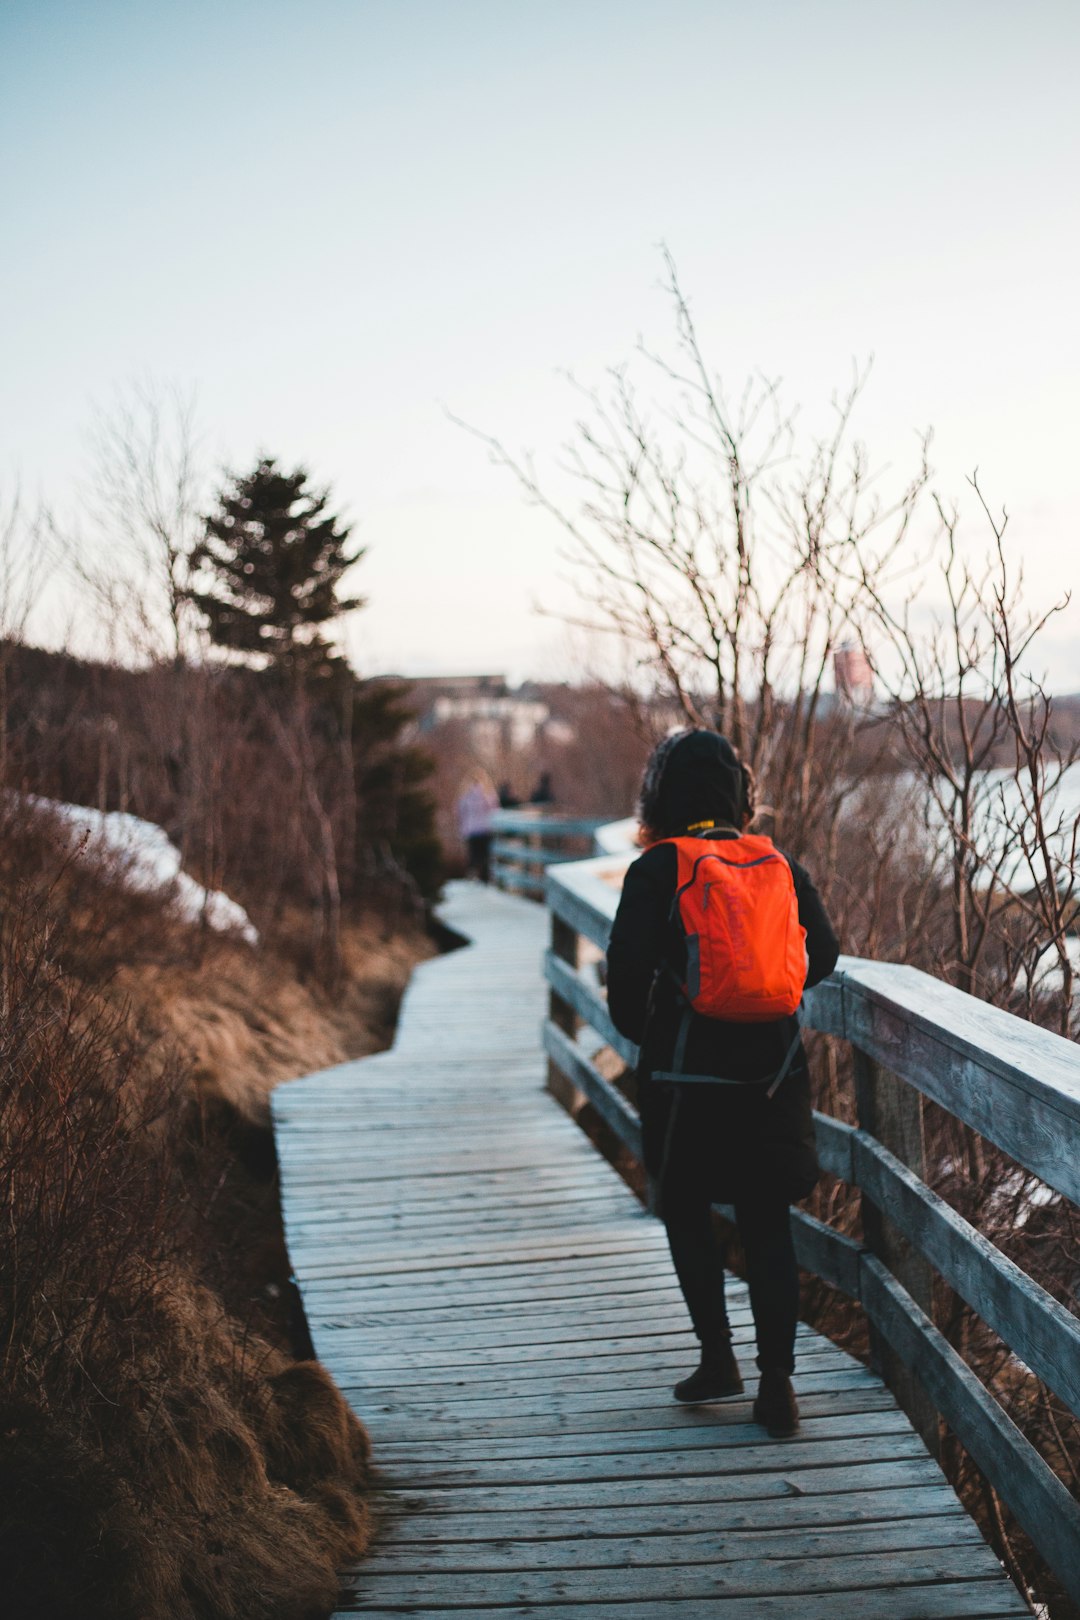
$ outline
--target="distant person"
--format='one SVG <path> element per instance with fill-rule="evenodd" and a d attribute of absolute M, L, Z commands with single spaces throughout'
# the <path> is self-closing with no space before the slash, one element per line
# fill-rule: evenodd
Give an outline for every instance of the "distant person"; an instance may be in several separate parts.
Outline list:
<path fill-rule="evenodd" d="M 490 853 L 492 840 L 494 815 L 499 807 L 499 800 L 490 778 L 484 770 L 478 769 L 467 780 L 457 801 L 457 811 L 459 832 L 466 849 L 468 875 L 475 877 L 485 884 L 490 881 Z"/>
<path fill-rule="evenodd" d="M 530 796 L 529 803 L 534 806 L 540 807 L 552 804 L 555 799 L 551 775 L 549 771 L 543 771 L 540 775 L 536 784 Z"/>
<path fill-rule="evenodd" d="M 513 809 L 519 807 L 521 801 L 509 782 L 503 782 L 498 789 L 498 797 L 499 807 L 503 809 Z"/>
<path fill-rule="evenodd" d="M 654 748 L 643 777 L 639 805 L 645 851 L 628 869 L 608 949 L 608 1004 L 615 1026 L 641 1048 L 637 1082 L 645 1163 L 655 1182 L 676 1274 L 701 1348 L 700 1366 L 673 1388 L 675 1400 L 694 1404 L 739 1395 L 743 1389 L 724 1301 L 724 1253 L 713 1237 L 711 1204 L 732 1203 L 745 1256 L 760 1378 L 753 1416 L 773 1438 L 793 1435 L 799 1423 L 791 1379 L 800 1290 L 788 1206 L 808 1195 L 818 1178 L 806 1061 L 796 1012 L 803 988 L 825 979 L 837 960 L 838 942 L 809 874 L 763 836 L 746 833 L 754 812 L 754 781 L 727 738 L 708 730 L 678 732 Z"/>

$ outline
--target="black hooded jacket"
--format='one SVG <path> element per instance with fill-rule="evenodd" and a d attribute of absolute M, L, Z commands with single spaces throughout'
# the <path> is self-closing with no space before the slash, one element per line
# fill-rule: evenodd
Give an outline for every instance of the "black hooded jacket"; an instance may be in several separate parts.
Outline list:
<path fill-rule="evenodd" d="M 608 948 L 608 1005 L 617 1029 L 642 1047 L 637 1081 L 646 1165 L 653 1175 L 659 1174 L 666 1140 L 677 1169 L 682 1145 L 709 1143 L 708 1161 L 716 1178 L 710 1196 L 732 1202 L 760 1193 L 795 1200 L 811 1190 L 817 1175 L 805 1053 L 799 1043 L 788 1075 L 770 1100 L 763 1086 L 681 1086 L 677 1132 L 669 1142 L 667 1128 L 674 1087 L 651 1080 L 653 1070 L 669 1070 L 684 1006 L 670 977 L 657 971 L 667 964 L 681 980 L 686 966 L 685 941 L 672 907 L 677 881 L 677 852 L 672 844 L 658 843 L 646 850 L 628 870 Z M 731 746 L 716 733 L 696 732 L 677 740 L 660 758 L 661 778 L 643 783 L 642 809 L 653 828 L 670 836 L 703 821 L 714 821 L 708 837 L 736 837 L 744 806 L 742 782 Z M 765 1023 L 737 1023 L 693 1015 L 683 1070 L 751 1083 L 777 1073 L 799 1029 L 793 1017 Z M 838 943 L 812 879 L 799 863 L 789 859 L 809 960 L 808 987 L 824 979 L 837 963 Z"/>

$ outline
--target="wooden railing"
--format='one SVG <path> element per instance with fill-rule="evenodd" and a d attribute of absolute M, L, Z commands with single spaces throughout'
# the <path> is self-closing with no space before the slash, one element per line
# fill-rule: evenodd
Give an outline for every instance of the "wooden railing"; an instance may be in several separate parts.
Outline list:
<path fill-rule="evenodd" d="M 823 1168 L 861 1192 L 864 1241 L 861 1245 L 801 1210 L 792 1211 L 799 1264 L 863 1305 L 886 1381 L 936 1455 L 943 1418 L 1073 1597 L 1080 1601 L 1080 1505 L 932 1321 L 931 1281 L 935 1271 L 1076 1416 L 1080 1416 L 1080 1321 L 923 1183 L 922 1098 L 931 1098 L 1069 1200 L 1080 1204 L 1080 1048 L 906 966 L 842 957 L 831 977 L 806 995 L 806 1023 L 852 1044 L 859 1126 L 815 1113 L 817 1148 Z M 624 874 L 633 851 L 563 865 L 546 875 L 553 939 L 546 963 L 551 1005 L 544 1036 L 553 1090 L 582 1093 L 632 1154 L 641 1159 L 641 1126 L 635 1110 L 592 1060 L 600 1043 L 633 1066 L 638 1050 L 613 1027 L 596 968 L 597 955 L 605 952 Z"/>
<path fill-rule="evenodd" d="M 548 867 L 565 861 L 579 859 L 593 849 L 595 835 L 602 823 L 596 818 L 572 818 L 546 814 L 538 807 L 533 809 L 505 810 L 497 812 L 494 821 L 494 841 L 492 847 L 492 880 L 501 887 L 543 900 L 545 874 Z"/>

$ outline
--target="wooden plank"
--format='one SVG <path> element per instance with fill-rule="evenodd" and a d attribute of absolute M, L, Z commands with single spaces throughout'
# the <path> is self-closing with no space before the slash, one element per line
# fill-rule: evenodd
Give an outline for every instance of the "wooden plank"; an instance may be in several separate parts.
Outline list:
<path fill-rule="evenodd" d="M 569 1300 L 557 1292 L 542 1300 L 527 1296 L 512 1312 L 515 1327 L 547 1331 L 548 1326 L 559 1330 L 576 1324 L 591 1333 L 606 1328 L 667 1321 L 684 1308 L 681 1294 L 676 1286 L 659 1287 L 636 1296 L 608 1290 L 596 1283 L 589 1293 Z M 410 1331 L 421 1325 L 425 1332 L 449 1327 L 477 1333 L 492 1325 L 505 1329 L 509 1315 L 505 1301 L 479 1304 L 472 1300 L 444 1305 L 418 1294 L 411 1303 L 413 1311 L 423 1311 L 423 1323 L 411 1322 Z M 376 1333 L 382 1328 L 400 1337 L 403 1319 L 401 1305 L 392 1310 L 360 1309 L 351 1302 L 318 1306 L 315 1315 Z M 749 1303 L 728 1301 L 729 1314 L 749 1321 Z"/>
<path fill-rule="evenodd" d="M 876 1141 L 860 1132 L 856 1137 L 854 1156 L 856 1178 L 917 1248 L 960 1295 L 1076 1414 L 1080 1416 L 1080 1322 Z"/>
<path fill-rule="evenodd" d="M 653 1436 L 661 1429 L 681 1433 L 713 1426 L 736 1425 L 745 1433 L 752 1390 L 721 1403 L 698 1408 L 675 1404 L 666 1390 L 663 1404 L 608 1406 L 593 1411 L 552 1406 L 541 1410 L 526 1409 L 522 1415 L 481 1416 L 472 1411 L 467 1420 L 451 1415 L 440 1419 L 430 1416 L 431 1408 L 414 1410 L 412 1430 L 425 1441 L 459 1445 L 484 1439 L 529 1442 L 549 1438 L 626 1435 L 644 1431 Z M 802 1418 L 845 1417 L 897 1410 L 892 1395 L 879 1386 L 810 1392 L 803 1388 L 798 1396 Z M 385 1436 L 391 1445 L 397 1442 L 407 1417 L 403 1408 L 395 1405 L 382 1416 L 368 1408 L 363 1419 L 375 1438 Z M 661 1391 L 654 1391 L 653 1402 L 657 1401 Z"/>
<path fill-rule="evenodd" d="M 682 1532 L 711 1532 L 789 1530 L 820 1526 L 878 1523 L 932 1517 L 948 1522 L 966 1518 L 951 1488 L 944 1483 L 840 1492 L 824 1495 L 680 1504 L 676 1522 Z M 610 1535 L 654 1535 L 671 1531 L 673 1520 L 670 1502 L 649 1505 L 591 1506 L 587 1526 L 579 1510 L 552 1508 L 523 1508 L 513 1511 L 468 1512 L 464 1511 L 425 1512 L 417 1508 L 388 1517 L 380 1529 L 379 1547 L 397 1547 L 420 1541 L 433 1544 L 489 1541 L 507 1537 L 534 1540 Z"/>
<path fill-rule="evenodd" d="M 854 1127 L 815 1110 L 813 1116 L 816 1149 L 822 1168 L 844 1181 L 851 1182 L 853 1178 L 851 1141 Z"/>
<path fill-rule="evenodd" d="M 496 1399 L 517 1392 L 524 1396 L 557 1388 L 560 1396 L 583 1394 L 599 1389 L 621 1390 L 630 1395 L 643 1390 L 655 1392 L 669 1387 L 690 1368 L 687 1350 L 593 1357 L 574 1356 L 549 1370 L 539 1361 L 528 1372 L 515 1370 L 514 1364 L 469 1370 L 468 1378 L 463 1377 L 460 1363 L 443 1370 L 427 1369 L 421 1384 L 411 1383 L 418 1401 L 439 1399 L 450 1392 L 472 1399 Z M 368 1367 L 360 1355 L 354 1355 L 349 1363 L 338 1367 L 339 1380 L 354 1396 L 358 1407 L 403 1387 L 398 1369 L 387 1371 Z M 850 1371 L 855 1364 L 844 1353 L 813 1340 L 798 1349 L 796 1378 L 821 1372 Z M 753 1354 L 752 1343 L 736 1343 L 737 1353 L 749 1361 Z"/>
<path fill-rule="evenodd" d="M 1080 1053 L 1076 1045 L 913 970 L 898 965 L 857 962 L 845 967 L 843 988 L 847 1037 L 866 1053 L 912 1084 L 999 1146 L 1016 1161 L 1075 1202 L 1080 1202 Z"/>
<path fill-rule="evenodd" d="M 687 1341 L 691 1326 L 686 1318 L 672 1322 L 665 1313 L 658 1313 L 642 1324 L 629 1317 L 614 1323 L 563 1318 L 545 1327 L 543 1321 L 521 1324 L 503 1321 L 469 1333 L 458 1322 L 410 1332 L 407 1360 L 398 1363 L 402 1368 L 430 1364 L 448 1359 L 474 1358 L 485 1363 L 490 1352 L 510 1361 L 549 1360 L 574 1354 L 602 1339 L 605 1353 L 640 1347 L 642 1340 L 669 1339 Z M 400 1332 L 387 1328 L 376 1329 L 335 1316 L 324 1316 L 319 1323 L 323 1331 L 334 1336 L 333 1348 L 339 1356 L 343 1346 L 357 1344 L 368 1356 L 368 1364 L 374 1366 L 387 1357 L 392 1358 L 400 1341 Z"/>
<path fill-rule="evenodd" d="M 864 1259 L 863 1298 L 866 1310 L 921 1380 L 937 1407 L 978 1466 L 1024 1526 L 1032 1541 L 1073 1598 L 1080 1601 L 1080 1506 L 946 1340 L 879 1261 L 867 1255 Z"/>
<path fill-rule="evenodd" d="M 384 1369 L 368 1369 L 357 1359 L 337 1365 L 330 1351 L 326 1358 L 333 1363 L 335 1376 L 358 1411 L 364 1413 L 407 1386 L 416 1389 L 417 1406 L 459 1396 L 464 1400 L 500 1401 L 519 1395 L 523 1400 L 550 1389 L 550 1381 L 537 1369 L 530 1378 L 515 1378 L 512 1369 L 490 1369 L 486 1375 L 473 1378 L 460 1364 L 443 1369 L 428 1369 L 423 1379 L 404 1386 L 402 1378 Z M 592 1371 L 578 1372 L 571 1363 L 564 1364 L 569 1371 L 559 1373 L 559 1396 L 585 1395 L 602 1388 L 625 1392 L 627 1400 L 665 1394 L 696 1362 L 696 1356 L 684 1350 L 680 1355 L 669 1355 L 662 1366 L 638 1357 L 638 1364 L 624 1371 L 621 1364 L 594 1363 Z M 803 1374 L 836 1373 L 847 1370 L 837 1354 L 812 1351 L 799 1359 Z M 752 1347 L 748 1347 L 743 1369 L 756 1377 L 751 1363 Z"/>
<path fill-rule="evenodd" d="M 544 970 L 547 981 L 561 1000 L 571 1006 L 579 1017 L 601 1036 L 605 1044 L 610 1046 L 630 1068 L 636 1065 L 638 1058 L 638 1047 L 617 1030 L 609 1014 L 606 1001 L 599 996 L 582 974 L 550 950 L 545 957 Z"/>
<path fill-rule="evenodd" d="M 920 1093 L 856 1048 L 853 1057 L 857 1110 L 862 1133 L 876 1138 L 918 1177 L 925 1175 L 923 1100 Z M 927 1260 L 889 1220 L 888 1205 L 878 1205 L 867 1187 L 861 1185 L 861 1222 L 867 1249 L 878 1257 L 928 1316 L 933 1313 L 933 1274 Z M 922 1385 L 871 1323 L 871 1356 L 933 1455 L 940 1455 L 941 1427 L 937 1411 Z"/>
<path fill-rule="evenodd" d="M 860 1274 L 859 1268 L 861 1247 L 857 1242 L 834 1230 L 804 1210 L 796 1208 L 792 1210 L 792 1229 L 796 1256 L 801 1266 L 837 1288 L 854 1300 L 859 1298 Z"/>
<path fill-rule="evenodd" d="M 581 935 L 605 950 L 618 899 L 618 891 L 604 881 L 604 873 L 625 871 L 626 861 L 619 858 L 603 856 L 589 861 L 575 862 L 549 871 L 546 876 L 545 898 L 548 909 Z"/>
<path fill-rule="evenodd" d="M 678 1566 L 772 1559 L 818 1559 L 872 1552 L 899 1553 L 951 1545 L 982 1545 L 978 1529 L 959 1509 L 936 1516 L 810 1528 L 753 1529 L 741 1531 L 667 1529 L 650 1534 L 582 1536 L 579 1531 L 564 1539 L 539 1539 L 525 1535 L 458 1542 L 445 1539 L 445 1529 L 428 1543 L 383 1541 L 363 1565 L 362 1578 L 383 1574 L 421 1574 L 449 1571 L 462 1573 Z"/>
<path fill-rule="evenodd" d="M 579 1611 L 591 1620 L 902 1620 L 945 1620 L 1030 1620 L 1030 1609 L 1021 1603 L 1015 1591 L 998 1579 L 903 1587 L 903 1610 L 898 1613 L 896 1592 L 888 1587 L 831 1591 L 799 1598 L 795 1606 L 789 1596 L 716 1598 L 696 1596 L 691 1615 L 682 1599 L 649 1599 L 645 1603 L 593 1601 Z M 568 1607 L 564 1599 L 551 1604 L 530 1602 L 527 1607 L 490 1605 L 479 1607 L 409 1607 L 410 1620 L 567 1620 Z M 365 1601 L 362 1611 L 373 1620 L 400 1620 L 400 1608 L 382 1608 Z M 357 1607 L 336 1610 L 332 1620 L 356 1613 Z"/>
<path fill-rule="evenodd" d="M 601 1221 L 609 1215 L 614 1224 L 626 1217 L 627 1203 L 615 1189 L 597 1187 L 591 1195 L 576 1197 L 571 1201 L 547 1199 L 510 1210 L 505 1204 L 486 1209 L 447 1209 L 437 1223 L 442 1236 L 456 1234 L 468 1239 L 493 1239 L 503 1234 L 520 1235 L 531 1226 L 548 1234 L 565 1227 L 580 1228 L 585 1220 Z M 344 1209 L 311 1212 L 303 1217 L 290 1219 L 290 1235 L 298 1245 L 326 1243 L 327 1249 L 353 1243 L 377 1247 L 389 1237 L 405 1239 L 430 1233 L 433 1222 L 431 1210 L 426 1208 L 418 1216 L 405 1209 L 382 1212 L 354 1212 Z"/>
<path fill-rule="evenodd" d="M 590 1256 L 566 1261 L 566 1293 L 559 1291 L 563 1268 L 546 1259 L 456 1271 L 437 1267 L 399 1275 L 393 1272 L 371 1277 L 314 1280 L 305 1278 L 305 1294 L 317 1301 L 345 1294 L 362 1308 L 368 1304 L 378 1310 L 402 1301 L 428 1298 L 433 1306 L 474 1300 L 479 1304 L 512 1304 L 519 1300 L 565 1297 L 568 1301 L 600 1291 L 617 1290 L 629 1297 L 649 1291 L 653 1277 L 661 1291 L 671 1289 L 670 1276 L 641 1264 L 634 1250 L 608 1255 Z M 745 1285 L 735 1279 L 726 1294 L 730 1300 L 746 1299 Z"/>
<path fill-rule="evenodd" d="M 792 1597 L 855 1586 L 887 1585 L 896 1600 L 905 1587 L 937 1582 L 971 1580 L 986 1576 L 986 1547 L 980 1542 L 977 1546 L 957 1545 L 908 1551 L 902 1558 L 876 1553 L 837 1555 L 829 1559 L 743 1559 L 731 1563 L 679 1566 L 676 1584 L 671 1568 L 644 1567 L 556 1572 L 527 1570 L 476 1575 L 461 1572 L 381 1575 L 364 1573 L 354 1602 L 360 1611 L 379 1605 L 381 1587 L 391 1587 L 392 1602 L 401 1607 L 451 1602 L 460 1606 L 530 1604 L 559 1599 L 563 1602 L 620 1602 L 670 1598 L 674 1583 L 680 1600 L 722 1596 L 739 1598 L 770 1595 Z M 996 1583 L 1005 1584 L 1000 1571 Z"/>
<path fill-rule="evenodd" d="M 860 1467 L 872 1461 L 925 1457 L 925 1447 L 910 1428 L 886 1435 L 865 1432 L 865 1425 L 857 1435 L 821 1436 L 810 1447 L 808 1434 L 792 1441 L 768 1441 L 763 1430 L 754 1428 L 758 1444 L 741 1443 L 724 1447 L 708 1444 L 653 1449 L 632 1447 L 564 1458 L 537 1457 L 461 1460 L 453 1456 L 440 1459 L 437 1465 L 428 1458 L 403 1456 L 387 1461 L 387 1473 L 399 1486 L 487 1484 L 532 1486 L 580 1481 L 605 1481 L 634 1472 L 640 1479 L 688 1478 L 730 1472 L 746 1474 L 755 1472 L 797 1474 L 800 1466 L 845 1464 Z"/>
<path fill-rule="evenodd" d="M 516 1468 L 535 1460 L 554 1467 L 566 1460 L 597 1459 L 614 1453 L 624 1457 L 648 1453 L 653 1460 L 673 1451 L 687 1456 L 703 1449 L 717 1466 L 730 1449 L 752 1450 L 760 1445 L 761 1429 L 746 1422 L 745 1413 L 732 1404 L 723 1402 L 688 1410 L 692 1413 L 688 1422 L 673 1427 L 644 1428 L 637 1432 L 603 1428 L 598 1432 L 572 1432 L 561 1435 L 536 1435 L 439 1442 L 425 1436 L 418 1444 L 406 1439 L 383 1446 L 383 1457 L 398 1459 L 414 1455 L 440 1467 L 446 1462 L 461 1463 L 511 1461 Z M 853 1411 L 822 1417 L 808 1417 L 799 1427 L 799 1445 L 805 1449 L 808 1442 L 852 1439 L 879 1441 L 886 1452 L 894 1438 L 910 1439 L 910 1431 L 903 1414 L 890 1402 L 887 1409 L 869 1412 Z"/>
<path fill-rule="evenodd" d="M 616 1479 L 484 1484 L 461 1482 L 452 1485 L 386 1483 L 389 1511 L 485 1515 L 491 1512 L 525 1512 L 574 1511 L 586 1526 L 593 1508 L 663 1506 L 674 1510 L 677 1524 L 688 1506 L 771 1501 L 784 1503 L 887 1489 L 911 1489 L 945 1484 L 939 1468 L 922 1448 L 905 1458 L 868 1458 L 854 1471 L 847 1456 L 814 1459 L 796 1473 L 781 1466 L 771 1471 L 740 1471 L 652 1477 L 636 1473 Z"/>
<path fill-rule="evenodd" d="M 481 1393 L 454 1383 L 414 1392 L 389 1385 L 365 1391 L 364 1422 L 377 1428 L 385 1418 L 395 1424 L 397 1433 L 405 1432 L 409 1416 L 414 1416 L 418 1425 L 437 1423 L 466 1427 L 475 1422 L 537 1414 L 563 1416 L 570 1424 L 600 1413 L 624 1414 L 636 1421 L 651 1412 L 686 1415 L 696 1409 L 672 1403 L 668 1386 L 655 1380 L 635 1390 L 605 1379 L 594 1389 L 567 1393 L 539 1383 L 531 1390 L 522 1391 L 510 1381 L 500 1391 Z M 795 1385 L 799 1398 L 829 1391 L 871 1391 L 889 1406 L 893 1400 L 876 1375 L 861 1366 L 817 1369 L 812 1365 L 796 1374 Z"/>
<path fill-rule="evenodd" d="M 636 1112 L 621 1094 L 605 1079 L 574 1042 L 549 1019 L 543 1029 L 543 1046 L 550 1058 L 576 1089 L 582 1092 L 608 1125 L 639 1161 L 642 1157 L 641 1125 Z"/>
<path fill-rule="evenodd" d="M 400 1311 L 474 1305 L 477 1310 L 498 1309 L 511 1304 L 541 1304 L 562 1299 L 568 1303 L 606 1290 L 627 1301 L 656 1294 L 682 1300 L 676 1284 L 643 1269 L 634 1254 L 567 1262 L 565 1285 L 560 1280 L 564 1269 L 545 1265 L 503 1268 L 503 1274 L 459 1275 L 440 1272 L 429 1278 L 414 1274 L 400 1279 L 393 1274 L 372 1279 L 354 1278 L 341 1283 L 330 1281 L 305 1281 L 305 1298 L 320 1308 L 326 1301 L 345 1301 L 361 1309 Z M 736 1282 L 727 1290 L 728 1299 L 743 1299 L 746 1285 Z"/>
<path fill-rule="evenodd" d="M 655 1330 L 672 1325 L 672 1318 L 685 1311 L 680 1294 L 668 1289 L 668 1298 L 656 1300 L 648 1293 L 638 1305 L 631 1301 L 606 1303 L 601 1295 L 594 1300 L 578 1301 L 576 1308 L 557 1309 L 555 1301 L 527 1302 L 509 1314 L 504 1305 L 487 1306 L 481 1311 L 472 1306 L 426 1310 L 422 1321 L 414 1320 L 410 1325 L 410 1340 L 415 1343 L 454 1334 L 456 1342 L 465 1342 L 460 1335 L 478 1339 L 494 1334 L 504 1341 L 508 1333 L 556 1344 L 562 1338 L 576 1338 L 609 1332 L 618 1337 L 639 1335 L 645 1328 Z M 382 1332 L 396 1340 L 401 1338 L 402 1318 L 398 1312 L 378 1313 L 330 1308 L 315 1312 L 328 1329 L 360 1329 L 376 1343 Z M 736 1311 L 729 1306 L 729 1314 L 748 1327 L 750 1322 L 749 1307 Z"/>

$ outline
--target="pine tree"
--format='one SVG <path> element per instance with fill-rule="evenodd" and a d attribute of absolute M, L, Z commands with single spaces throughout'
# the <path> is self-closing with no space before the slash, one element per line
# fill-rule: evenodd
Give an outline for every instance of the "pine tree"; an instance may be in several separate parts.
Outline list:
<path fill-rule="evenodd" d="M 244 654 L 262 654 L 272 666 L 301 672 L 316 668 L 331 656 L 320 627 L 362 604 L 362 598 L 339 599 L 337 591 L 345 571 L 364 554 L 362 550 L 346 551 L 350 528 L 327 510 L 328 492 L 310 489 L 305 468 L 286 475 L 271 458 L 263 458 L 247 477 L 234 476 L 219 497 L 218 510 L 206 519 L 205 534 L 191 556 L 194 571 L 210 579 L 205 590 L 192 589 L 191 600 L 207 620 L 210 638 L 218 645 Z"/>

